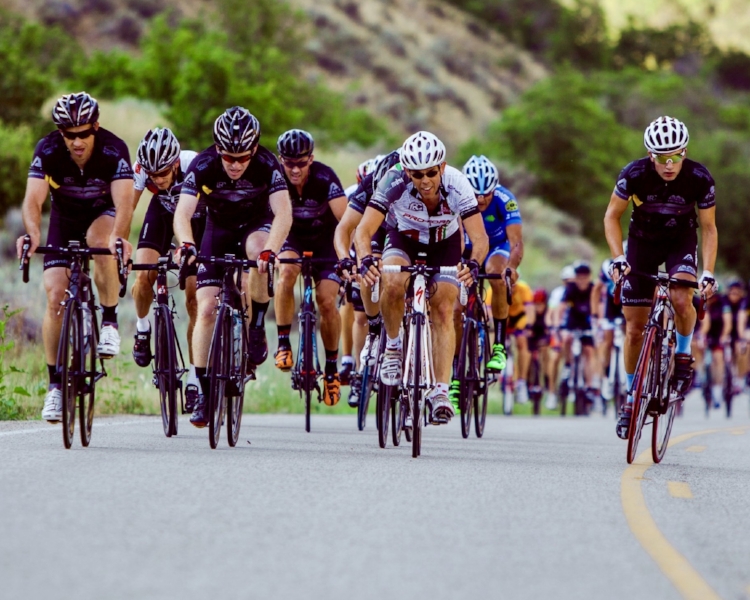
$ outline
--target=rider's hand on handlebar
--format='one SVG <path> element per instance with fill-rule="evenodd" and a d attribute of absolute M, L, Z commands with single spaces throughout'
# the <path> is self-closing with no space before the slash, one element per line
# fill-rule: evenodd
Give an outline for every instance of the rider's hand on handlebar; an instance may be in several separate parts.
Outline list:
<path fill-rule="evenodd" d="M 21 260 L 23 252 L 23 247 L 26 241 L 26 235 L 28 235 L 30 239 L 30 247 L 27 253 L 28 257 L 32 256 L 36 249 L 39 245 L 39 238 L 35 239 L 31 234 L 24 234 L 18 238 L 16 243 L 17 253 L 17 257 Z"/>
<path fill-rule="evenodd" d="M 513 285 L 515 285 L 519 278 L 519 273 L 517 272 L 517 268 L 509 266 L 505 269 L 511 271 L 510 277 L 512 286 Z"/>
<path fill-rule="evenodd" d="M 114 258 L 116 259 L 116 249 L 118 240 L 122 241 L 123 263 L 124 265 L 128 265 L 129 262 L 132 255 L 132 244 L 125 239 L 118 236 L 114 234 L 111 234 L 109 240 L 108 247 Z"/>
<path fill-rule="evenodd" d="M 611 262 L 609 269 L 609 274 L 615 284 L 624 276 L 628 274 L 631 270 L 631 268 L 624 255 L 620 255 Z"/>
<path fill-rule="evenodd" d="M 380 277 L 380 271 L 378 267 L 378 260 L 372 255 L 367 255 L 360 260 L 360 275 L 364 282 L 370 287 L 374 286 L 378 281 Z"/>
<path fill-rule="evenodd" d="M 353 259 L 349 257 L 344 258 L 339 260 L 336 266 L 336 272 L 338 276 L 347 281 L 351 279 L 356 270 L 356 263 Z"/>
<path fill-rule="evenodd" d="M 710 298 L 717 290 L 718 287 L 715 279 L 713 273 L 707 270 L 704 270 L 699 283 L 699 290 L 701 294 L 705 296 L 706 299 Z"/>
<path fill-rule="evenodd" d="M 256 261 L 257 263 L 258 272 L 262 274 L 268 272 L 268 267 L 269 263 L 273 263 L 276 259 L 276 253 L 269 249 L 264 249 L 258 256 Z"/>
<path fill-rule="evenodd" d="M 193 263 L 198 254 L 197 248 L 193 242 L 183 242 L 176 250 L 174 260 L 181 268 L 186 260 L 188 265 Z"/>
<path fill-rule="evenodd" d="M 478 278 L 479 272 L 479 263 L 475 259 L 471 259 L 464 264 L 460 263 L 457 265 L 458 271 L 457 277 L 459 282 L 468 287 L 472 285 Z"/>

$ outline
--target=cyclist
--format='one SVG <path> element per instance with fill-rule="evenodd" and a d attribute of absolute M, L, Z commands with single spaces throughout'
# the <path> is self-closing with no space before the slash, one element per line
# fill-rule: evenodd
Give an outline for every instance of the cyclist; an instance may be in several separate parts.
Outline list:
<path fill-rule="evenodd" d="M 77 240 L 91 247 L 108 247 L 114 255 L 116 240 L 122 239 L 125 261 L 129 259 L 132 247 L 127 240 L 132 214 L 132 170 L 127 146 L 121 139 L 99 125 L 99 105 L 86 91 L 62 96 L 55 103 L 52 110 L 52 120 L 58 128 L 38 141 L 29 171 L 22 211 L 25 228 L 31 239 L 30 256 L 40 244 L 42 207 L 49 194 L 51 201 L 50 221 L 47 237 L 47 246 L 66 247 L 69 241 Z M 57 423 L 62 417 L 61 375 L 56 372 L 57 352 L 63 313 L 59 310 L 68 283 L 67 260 L 59 255 L 46 254 L 44 260 L 44 284 L 47 296 L 47 306 L 43 323 L 43 340 L 49 377 L 49 385 L 41 418 Z M 94 256 L 94 278 L 102 310 L 102 325 L 98 350 L 100 358 L 111 358 L 119 353 L 120 347 L 117 319 L 119 283 L 116 261 L 110 256 Z M 22 236 L 16 243 L 20 259 L 23 242 Z"/>
<path fill-rule="evenodd" d="M 460 266 L 458 279 L 438 274 L 433 278 L 434 290 L 429 299 L 433 326 L 433 346 L 434 368 L 437 385 L 427 396 L 431 421 L 437 424 L 446 423 L 456 414 L 447 396 L 456 339 L 452 319 L 459 281 L 469 285 L 488 253 L 488 239 L 471 185 L 462 173 L 445 162 L 446 153 L 444 144 L 432 133 L 421 131 L 407 138 L 402 147 L 400 157 L 402 169 L 392 169 L 381 179 L 356 231 L 356 245 L 362 277 L 370 287 L 377 282 L 380 272 L 371 253 L 371 240 L 388 215 L 388 234 L 382 261 L 385 265 L 411 265 L 419 253 L 425 253 L 428 266 Z M 399 331 L 405 310 L 404 295 L 408 273 L 383 274 L 381 305 L 387 336 L 387 343 L 380 370 L 381 381 L 386 385 L 397 386 L 401 380 L 402 355 Z M 459 218 L 472 243 L 472 255 L 468 266 L 461 266 L 461 237 Z"/>
<path fill-rule="evenodd" d="M 523 257 L 522 222 L 518 203 L 514 195 L 506 188 L 499 184 L 499 177 L 497 169 L 493 163 L 484 156 L 473 155 L 467 162 L 462 169 L 473 189 L 489 241 L 490 249 L 482 267 L 487 274 L 504 274 L 507 267 L 511 269 L 511 281 L 515 282 L 518 278 L 517 269 Z M 492 354 L 487 364 L 488 369 L 499 371 L 505 369 L 506 357 L 506 330 L 508 315 L 507 293 L 505 278 L 489 280 L 492 291 L 492 314 L 494 322 L 494 343 L 492 347 Z M 458 406 L 460 391 L 460 381 L 455 377 L 451 383 L 450 396 L 454 406 Z M 461 324 L 460 316 L 462 307 L 457 303 L 454 316 L 457 339 L 460 340 Z M 471 257 L 472 247 L 471 240 L 467 238 L 465 242 L 464 258 Z M 457 356 L 454 360 L 454 372 L 457 368 Z"/>
<path fill-rule="evenodd" d="M 567 285 L 575 279 L 575 273 L 572 265 L 567 265 L 560 271 L 560 277 L 562 284 L 551 291 L 548 302 L 548 308 L 545 320 L 550 332 L 550 353 L 547 375 L 548 392 L 546 402 L 546 408 L 554 411 L 557 407 L 557 392 L 556 388 L 562 359 L 561 352 L 562 348 L 559 334 L 560 326 L 563 320 L 566 306 L 561 302 Z"/>
<path fill-rule="evenodd" d="M 257 260 L 259 268 L 250 270 L 247 286 L 251 307 L 249 334 L 249 363 L 261 365 L 267 357 L 267 344 L 264 323 L 270 300 L 267 293 L 267 265 L 280 250 L 292 224 L 292 209 L 284 176 L 276 157 L 259 143 L 260 125 L 256 118 L 244 108 L 236 106 L 228 109 L 215 120 L 213 132 L 214 144 L 200 153 L 191 163 L 184 181 L 175 214 L 174 231 L 181 245 L 178 254 L 179 259 L 191 262 L 197 253 L 195 233 L 192 228 L 192 219 L 198 206 L 199 197 L 204 198 L 207 208 L 206 224 L 199 252 L 204 256 L 222 256 L 229 253 Z M 209 395 L 209 379 L 205 373 L 215 318 L 216 297 L 222 284 L 223 269 L 202 263 L 197 270 L 197 289 L 198 313 L 192 341 L 194 362 L 203 393 L 193 411 L 190 422 L 197 427 L 205 427 L 207 423 L 205 398 Z"/>
<path fill-rule="evenodd" d="M 324 403 L 329 406 L 337 404 L 340 398 L 340 381 L 338 371 L 338 347 L 341 330 L 341 321 L 337 305 L 339 288 L 341 281 L 335 270 L 336 258 L 333 242 L 334 231 L 346 207 L 346 197 L 338 177 L 331 168 L 314 160 L 314 140 L 309 132 L 294 128 L 278 137 L 277 148 L 292 202 L 293 222 L 291 230 L 281 250 L 280 258 L 300 258 L 305 251 L 314 251 L 317 258 L 330 258 L 331 265 L 319 265 L 315 272 L 317 305 L 321 319 L 321 336 L 325 350 Z M 292 349 L 289 337 L 294 310 L 294 285 L 302 268 L 297 264 L 278 264 L 279 278 L 274 302 L 278 331 L 278 348 L 275 354 L 275 366 L 283 371 L 289 371 L 293 365 Z"/>
<path fill-rule="evenodd" d="M 351 251 L 354 231 L 358 226 L 379 182 L 391 168 L 399 168 L 400 160 L 400 152 L 396 150 L 379 158 L 378 162 L 362 180 L 355 191 L 350 195 L 347 207 L 336 229 L 334 242 L 339 261 L 337 270 L 343 278 L 348 278 L 357 272 L 355 258 L 351 256 Z M 358 284 L 359 288 L 358 297 L 365 319 L 364 327 L 360 328 L 359 334 L 367 333 L 361 337 L 357 336 L 357 341 L 364 339 L 359 356 L 359 368 L 363 367 L 363 357 L 369 357 L 372 343 L 379 338 L 382 326 L 379 304 L 371 301 L 371 290 L 366 281 L 359 279 Z M 385 244 L 386 230 L 381 226 L 373 237 L 370 250 L 377 259 Z M 349 397 L 349 406 L 356 407 L 359 400 L 357 390 L 353 389 Z"/>
<path fill-rule="evenodd" d="M 531 287 L 524 281 L 519 279 L 513 286 L 511 300 L 508 310 L 507 333 L 515 340 L 516 356 L 515 371 L 513 375 L 515 379 L 516 401 L 521 404 L 525 404 L 528 400 L 527 378 L 531 360 L 531 355 L 528 338 L 529 329 L 536 323 L 536 312 L 534 302 L 534 294 Z"/>
<path fill-rule="evenodd" d="M 538 288 L 533 293 L 534 318 L 533 322 L 526 325 L 527 338 L 528 348 L 532 358 L 535 352 L 537 353 L 539 364 L 539 384 L 540 388 L 539 393 L 545 388 L 544 380 L 545 376 L 548 372 L 550 336 L 546 318 L 548 307 L 548 298 L 546 290 L 542 288 Z M 547 390 L 551 386 L 547 382 Z"/>
<path fill-rule="evenodd" d="M 736 278 L 731 278 L 727 283 L 727 291 L 725 296 L 724 315 L 724 327 L 722 333 L 722 343 L 730 344 L 735 372 L 738 376 L 732 383 L 734 390 L 741 390 L 741 383 L 744 366 L 745 344 L 740 335 L 740 327 L 744 327 L 744 323 L 740 323 L 740 314 L 746 314 L 746 303 L 744 286 L 742 281 Z"/>
<path fill-rule="evenodd" d="M 572 357 L 571 353 L 574 331 L 588 332 L 580 338 L 584 362 L 583 372 L 587 403 L 593 404 L 595 395 L 595 374 L 598 370 L 593 338 L 591 334 L 591 318 L 596 300 L 592 293 L 594 286 L 591 280 L 591 269 L 588 263 L 581 261 L 574 265 L 574 280 L 567 284 L 561 302 L 568 307 L 567 315 L 561 326 L 564 363 L 561 377 L 564 386 L 569 376 Z"/>
<path fill-rule="evenodd" d="M 725 317 L 731 318 L 731 312 L 723 295 L 718 293 L 706 302 L 706 317 L 703 321 L 701 330 L 706 344 L 706 351 L 710 353 L 710 377 L 711 383 L 710 390 L 714 408 L 720 408 L 722 395 L 722 384 L 724 376 L 724 361 L 723 346 L 728 340 L 731 329 L 731 321 L 727 327 Z"/>
<path fill-rule="evenodd" d="M 153 194 L 146 213 L 136 253 L 136 263 L 155 263 L 170 250 L 173 237 L 173 226 L 174 214 L 187 170 L 197 153 L 192 151 L 181 150 L 179 142 L 171 130 L 167 128 L 156 128 L 145 135 L 139 146 L 134 167 L 134 208 L 138 203 L 144 190 L 148 189 Z M 153 299 L 153 287 L 156 277 L 156 271 L 138 271 L 132 292 L 135 303 L 137 319 L 133 357 L 136 364 L 146 368 L 152 360 L 151 341 L 151 327 L 148 316 Z M 185 292 L 188 317 L 188 350 L 190 358 L 190 367 L 185 391 L 186 409 L 190 413 L 197 402 L 200 391 L 192 356 L 192 335 L 197 314 L 195 273 L 197 269 L 193 267 L 187 280 Z M 198 246 L 205 228 L 205 202 L 200 201 L 191 221 L 191 227 Z"/>
<path fill-rule="evenodd" d="M 649 155 L 631 163 L 620 173 L 604 218 L 605 234 L 613 259 L 613 277 L 616 282 L 632 270 L 648 274 L 656 274 L 660 264 L 664 261 L 671 276 L 692 281 L 697 280 L 697 226 L 702 227 L 702 260 L 704 269 L 699 282 L 700 292 L 707 296 L 713 294 L 715 283 L 713 272 L 717 253 L 718 237 L 715 221 L 715 189 L 714 180 L 705 166 L 686 158 L 689 135 L 686 125 L 676 119 L 663 115 L 649 124 L 644 133 L 644 143 Z M 623 313 L 626 321 L 626 337 L 624 350 L 625 368 L 629 389 L 632 383 L 655 288 L 655 282 L 631 275 L 625 278 L 622 290 Z M 692 288 L 674 287 L 670 294 L 675 311 L 677 338 L 674 378 L 678 393 L 686 393 L 692 377 L 691 341 L 696 315 L 692 302 Z M 632 414 L 632 397 L 628 396 L 616 428 L 619 437 L 626 439 Z M 627 254 L 625 258 L 620 219 L 632 199 L 633 207 L 629 230 Z"/>
<path fill-rule="evenodd" d="M 612 399 L 614 390 L 610 389 L 609 371 L 611 354 L 614 341 L 614 334 L 616 325 L 615 320 L 623 318 L 621 304 L 616 304 L 614 296 L 615 284 L 610 274 L 612 259 L 605 259 L 602 263 L 592 294 L 594 299 L 594 316 L 602 333 L 602 338 L 600 348 L 599 360 L 603 370 L 603 380 L 601 395 L 604 403 Z"/>

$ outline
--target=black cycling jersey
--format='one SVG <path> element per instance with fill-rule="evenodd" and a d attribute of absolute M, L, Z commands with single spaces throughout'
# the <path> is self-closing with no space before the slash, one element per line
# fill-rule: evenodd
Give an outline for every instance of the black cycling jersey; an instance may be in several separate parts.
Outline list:
<path fill-rule="evenodd" d="M 370 173 L 360 182 L 354 192 L 348 197 L 348 206 L 360 214 L 364 214 L 368 204 L 374 193 L 373 182 L 374 174 Z"/>
<path fill-rule="evenodd" d="M 734 340 L 738 339 L 738 316 L 740 312 L 746 310 L 745 299 L 741 299 L 736 303 L 732 303 L 727 294 L 724 301 L 724 313 L 731 313 L 732 319 L 731 337 Z"/>
<path fill-rule="evenodd" d="M 232 180 L 225 171 L 222 165 L 222 160 L 215 146 L 211 146 L 199 154 L 191 163 L 182 186 L 182 192 L 199 198 L 204 197 L 210 218 L 221 227 L 229 229 L 244 229 L 249 223 L 262 220 L 273 216 L 269 204 L 269 198 L 271 194 L 288 188 L 281 168 L 275 156 L 263 146 L 259 146 L 245 171 L 238 180 Z"/>
<path fill-rule="evenodd" d="M 293 208 L 293 224 L 290 232 L 296 237 L 303 240 L 324 236 L 331 239 L 338 222 L 331 209 L 329 202 L 334 199 L 345 196 L 343 188 L 338 177 L 331 168 L 315 160 L 310 167 L 308 177 L 303 187 L 301 196 L 298 192 L 296 187 L 286 180 Z"/>
<path fill-rule="evenodd" d="M 590 282 L 583 291 L 573 281 L 566 284 L 562 300 L 563 303 L 567 303 L 569 307 L 568 315 L 566 321 L 565 329 L 590 329 L 591 302 L 591 296 L 594 284 Z"/>
<path fill-rule="evenodd" d="M 626 166 L 619 175 L 614 191 L 617 196 L 626 201 L 633 200 L 634 205 L 630 223 L 629 236 L 654 239 L 659 238 L 680 236 L 687 230 L 696 229 L 698 225 L 695 208 L 706 209 L 715 206 L 715 183 L 709 171 L 702 164 L 685 158 L 681 171 L 673 181 L 665 181 L 657 172 L 650 158 L 646 157 L 635 161 Z"/>
<path fill-rule="evenodd" d="M 718 295 L 707 302 L 706 309 L 706 316 L 710 321 L 710 326 L 707 335 L 708 338 L 717 342 L 721 336 L 723 329 L 723 317 L 726 307 L 727 301 L 723 296 Z"/>
<path fill-rule="evenodd" d="M 132 180 L 133 174 L 130 162 L 129 152 L 125 142 L 107 130 L 100 128 L 94 133 L 95 139 L 92 155 L 81 170 L 72 159 L 59 131 L 53 131 L 38 142 L 28 174 L 29 178 L 44 179 L 49 183 L 52 203 L 57 209 L 62 209 L 70 218 L 79 212 L 87 212 L 93 209 L 106 209 L 114 206 L 111 193 L 111 182 L 123 179 Z"/>

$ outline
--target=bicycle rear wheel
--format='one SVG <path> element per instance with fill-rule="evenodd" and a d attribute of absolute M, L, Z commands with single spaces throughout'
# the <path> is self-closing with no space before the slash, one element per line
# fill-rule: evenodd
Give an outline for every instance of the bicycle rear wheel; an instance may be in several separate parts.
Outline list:
<path fill-rule="evenodd" d="M 458 369 L 457 373 L 460 386 L 459 406 L 462 436 L 466 439 L 470 436 L 472 412 L 474 401 L 474 392 L 477 379 L 476 367 L 477 355 L 476 323 L 471 319 L 465 319 L 459 351 Z"/>
<path fill-rule="evenodd" d="M 233 320 L 233 326 L 236 322 L 236 319 L 240 319 L 240 326 L 239 333 L 234 326 L 232 331 L 230 379 L 227 388 L 227 395 L 226 400 L 228 421 L 227 426 L 227 440 L 230 447 L 235 447 L 238 441 L 244 405 L 244 394 L 248 348 L 247 332 L 245 320 L 239 315 L 234 315 Z M 241 339 L 234 339 L 238 332 Z"/>
<path fill-rule="evenodd" d="M 82 361 L 81 342 L 82 333 L 80 325 L 80 311 L 77 300 L 70 299 L 65 310 L 58 349 L 57 368 L 61 375 L 62 407 L 62 419 L 63 439 L 65 448 L 70 448 L 73 440 L 75 427 L 75 407 L 78 394 L 79 380 L 78 374 L 81 368 Z"/>
<path fill-rule="evenodd" d="M 155 338 L 154 371 L 159 392 L 163 429 L 166 436 L 170 437 L 177 433 L 177 393 L 174 327 L 171 312 L 167 305 L 158 305 L 155 309 Z"/>
<path fill-rule="evenodd" d="M 220 306 L 214 328 L 209 355 L 208 373 L 210 380 L 210 393 L 207 401 L 209 432 L 209 442 L 212 449 L 217 447 L 220 436 L 220 432 L 224 417 L 226 389 L 231 367 L 231 316 L 226 306 Z"/>
<path fill-rule="evenodd" d="M 90 444 L 94 415 L 95 393 L 95 386 L 97 378 L 97 347 L 98 343 L 97 334 L 98 329 L 93 311 L 92 312 L 92 321 L 88 344 L 82 343 L 82 371 L 79 389 L 77 389 L 79 412 L 79 422 L 80 438 L 83 446 L 86 447 Z M 80 338 L 83 339 L 83 330 Z"/>
<path fill-rule="evenodd" d="M 357 423 L 359 431 L 364 431 L 366 424 L 366 419 L 369 406 L 370 397 L 372 393 L 374 381 L 373 380 L 373 369 L 368 363 L 363 369 L 361 386 L 357 410 Z M 380 413 L 377 411 L 376 416 L 377 425 L 380 429 Z"/>
<path fill-rule="evenodd" d="M 421 318 L 422 315 L 417 314 L 410 332 L 412 336 L 411 362 L 409 366 L 408 387 L 409 400 L 412 417 L 412 457 L 415 458 L 419 457 L 421 453 L 422 424 L 423 420 L 422 409 L 423 407 L 422 396 L 423 391 L 421 387 L 422 367 L 422 330 L 423 324 Z"/>
<path fill-rule="evenodd" d="M 656 373 L 654 366 L 661 363 L 656 341 L 656 328 L 652 326 L 648 328 L 639 358 L 635 373 L 633 389 L 633 409 L 629 431 L 627 451 L 627 463 L 631 463 L 635 460 L 638 446 L 647 415 L 649 401 L 649 397 L 655 388 L 653 380 Z"/>

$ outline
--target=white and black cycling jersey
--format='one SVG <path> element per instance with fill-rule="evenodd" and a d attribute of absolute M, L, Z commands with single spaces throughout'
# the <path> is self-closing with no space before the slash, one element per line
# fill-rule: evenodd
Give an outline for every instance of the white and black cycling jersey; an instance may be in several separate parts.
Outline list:
<path fill-rule="evenodd" d="M 422 244 L 436 243 L 446 239 L 459 230 L 459 218 L 465 219 L 479 213 L 478 206 L 473 189 L 465 175 L 461 171 L 447 165 L 440 184 L 440 202 L 435 210 L 429 212 L 411 179 L 403 170 L 396 168 L 389 170 L 379 183 L 368 205 L 386 215 L 387 226 L 396 229 L 402 234 Z"/>
<path fill-rule="evenodd" d="M 160 190 L 155 186 L 143 167 L 137 161 L 133 166 L 133 171 L 134 189 L 139 192 L 147 189 L 156 197 L 164 208 L 171 213 L 174 214 L 181 191 L 184 178 L 193 159 L 197 156 L 197 152 L 186 150 L 182 150 L 179 155 L 180 165 L 180 172 L 176 174 L 171 187 L 166 190 Z M 196 217 L 201 216 L 205 214 L 205 201 L 199 201 L 199 205 L 196 209 Z"/>

